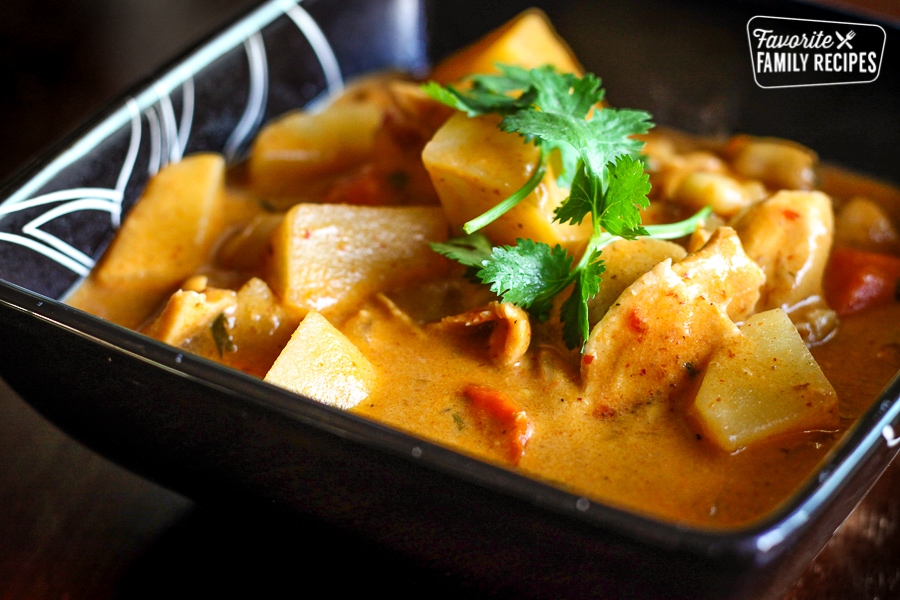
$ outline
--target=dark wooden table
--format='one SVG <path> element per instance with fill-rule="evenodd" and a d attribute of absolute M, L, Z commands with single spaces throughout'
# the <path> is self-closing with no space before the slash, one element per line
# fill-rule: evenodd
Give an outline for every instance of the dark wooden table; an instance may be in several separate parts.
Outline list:
<path fill-rule="evenodd" d="M 385 565 L 385 550 L 314 522 L 293 522 L 288 526 L 273 516 L 226 505 L 202 506 L 116 466 L 56 429 L 0 381 L 0 599 L 76 599 L 133 598 L 246 593 L 258 596 L 279 589 L 302 589 L 318 579 L 330 564 L 330 558 L 307 554 L 321 542 L 346 547 L 345 580 L 331 583 L 345 589 L 387 590 L 399 595 L 465 595 L 444 574 L 420 571 L 399 561 L 389 571 L 367 566 L 367 556 L 380 555 L 379 565 Z M 254 0 L 59 0 L 39 2 L 9 0 L 0 6 L 0 178 L 6 177 L 43 146 L 144 75 L 179 48 L 250 4 Z M 894 464 L 786 597 L 793 600 L 810 599 L 900 598 L 900 467 Z M 900 3 L 886 0 L 858 0 L 857 5 L 900 19 Z"/>

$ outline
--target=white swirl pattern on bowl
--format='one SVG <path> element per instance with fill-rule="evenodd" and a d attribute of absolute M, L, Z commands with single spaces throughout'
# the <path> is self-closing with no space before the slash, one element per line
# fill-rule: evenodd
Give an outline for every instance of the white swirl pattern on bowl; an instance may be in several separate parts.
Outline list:
<path fill-rule="evenodd" d="M 319 22 L 301 3 L 314 7 L 327 6 L 327 2 L 292 0 L 271 0 L 180 61 L 154 83 L 122 101 L 120 106 L 49 162 L 38 169 L 28 182 L 0 204 L 0 259 L 15 245 L 14 260 L 1 260 L 2 265 L 34 263 L 20 268 L 20 273 L 0 273 L 0 277 L 42 293 L 58 296 L 89 273 L 124 213 L 151 176 L 170 163 L 179 161 L 188 151 L 215 151 L 223 153 L 231 164 L 240 160 L 262 121 L 290 107 L 270 105 L 270 61 L 266 48 L 266 35 L 284 35 L 286 27 L 301 34 L 313 57 L 295 57 L 297 65 L 316 64 L 322 81 L 311 93 L 308 84 L 300 104 L 326 92 L 338 92 L 343 88 L 345 75 L 332 43 L 340 43 L 339 36 L 328 37 Z M 225 59 L 231 60 L 227 84 L 238 62 L 244 62 L 245 79 L 240 82 L 243 105 L 234 107 L 233 116 L 206 115 L 211 106 L 202 106 L 200 78 Z M 30 281 L 30 273 L 44 268 L 39 261 L 48 259 L 67 272 L 67 286 L 51 285 L 49 290 Z M 96 216 L 86 217 L 89 229 L 109 229 L 109 233 L 84 235 L 85 228 L 70 219 L 83 213 L 101 213 L 108 222 L 98 225 Z M 383 2 L 387 10 L 420 10 L 418 2 Z M 204 139 L 191 146 L 192 138 L 206 126 L 214 131 L 214 144 Z M 97 156 L 100 145 L 118 144 L 117 152 L 102 148 L 104 177 L 98 177 Z M 224 135 L 215 119 L 229 121 Z M 210 98 L 219 99 L 222 93 L 206 90 Z M 231 55 L 240 48 L 244 56 L 238 61 Z M 110 182 L 107 186 L 96 185 L 101 178 Z M 20 254 L 23 249 L 35 255 L 28 258 Z M 77 168 L 82 172 L 73 177 L 70 171 Z M 399 54 L 391 61 L 405 60 Z"/>

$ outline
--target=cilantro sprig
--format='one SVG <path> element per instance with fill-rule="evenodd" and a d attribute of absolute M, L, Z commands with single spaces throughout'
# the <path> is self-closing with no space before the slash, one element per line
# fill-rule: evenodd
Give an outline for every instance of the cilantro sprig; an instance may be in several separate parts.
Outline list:
<path fill-rule="evenodd" d="M 471 86 L 463 90 L 430 82 L 423 87 L 430 96 L 471 116 L 491 114 L 503 115 L 498 127 L 507 132 L 519 134 L 539 148 L 538 163 L 530 178 L 518 191 L 463 226 L 466 236 L 431 245 L 434 250 L 471 268 L 476 278 L 487 285 L 504 300 L 527 309 L 543 321 L 548 318 L 556 296 L 571 286 L 573 290 L 560 308 L 564 339 L 570 348 L 583 347 L 589 335 L 588 302 L 598 293 L 605 267 L 601 258 L 602 248 L 617 239 L 632 239 L 643 236 L 672 239 L 688 234 L 709 213 L 708 209 L 679 224 L 643 227 L 640 210 L 649 206 L 650 182 L 639 156 L 644 143 L 634 137 L 647 132 L 652 126 L 650 113 L 638 110 L 598 107 L 605 95 L 600 79 L 590 73 L 581 77 L 546 66 L 530 69 L 498 64 L 499 74 L 471 76 Z M 555 221 L 577 225 L 589 218 L 594 230 L 578 263 L 563 247 L 520 238 L 514 246 L 492 247 L 487 237 L 477 232 L 527 197 L 545 176 L 552 153 L 558 153 L 560 166 L 559 184 L 569 189 L 569 196 L 554 212 Z"/>

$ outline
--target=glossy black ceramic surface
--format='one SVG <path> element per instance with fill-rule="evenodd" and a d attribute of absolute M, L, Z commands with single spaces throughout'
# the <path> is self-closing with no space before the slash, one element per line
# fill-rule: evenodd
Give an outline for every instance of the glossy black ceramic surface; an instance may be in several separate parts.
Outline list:
<path fill-rule="evenodd" d="M 189 52 L 59 144 L 4 186 L 0 199 L 0 375 L 39 410 L 70 433 L 123 464 L 188 495 L 210 501 L 221 495 L 239 495 L 284 511 L 310 514 L 373 538 L 423 564 L 451 572 L 487 593 L 521 597 L 760 598 L 790 585 L 893 457 L 900 418 L 897 386 L 888 389 L 799 493 L 766 521 L 740 531 L 709 532 L 675 526 L 600 505 L 291 394 L 69 308 L 57 301 L 92 268 L 147 179 L 164 165 L 195 151 L 215 150 L 238 162 L 260 124 L 283 111 L 308 103 L 357 74 L 387 67 L 423 72 L 431 60 L 475 38 L 533 2 L 435 2 L 429 5 L 410 0 L 280 0 L 266 3 Z M 642 1 L 634 3 L 562 0 L 544 8 L 587 67 L 602 76 L 613 104 L 650 109 L 657 122 L 699 133 L 745 132 L 794 138 L 818 150 L 824 157 L 895 181 L 893 147 L 898 137 L 898 67 L 887 51 L 878 80 L 872 84 L 764 91 L 753 83 L 745 29 L 748 18 L 760 14 L 849 21 L 853 18 L 797 4 Z M 897 30 L 886 26 L 888 50 L 900 41 Z"/>

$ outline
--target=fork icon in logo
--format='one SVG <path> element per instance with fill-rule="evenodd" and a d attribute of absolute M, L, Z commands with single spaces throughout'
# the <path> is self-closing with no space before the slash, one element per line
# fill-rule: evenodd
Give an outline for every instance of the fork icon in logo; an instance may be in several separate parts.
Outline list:
<path fill-rule="evenodd" d="M 845 35 L 847 36 L 842 36 L 839 32 L 835 32 L 835 34 L 840 41 L 835 49 L 841 49 L 846 45 L 852 51 L 853 47 L 849 42 L 856 36 L 855 31 L 851 30 Z"/>

